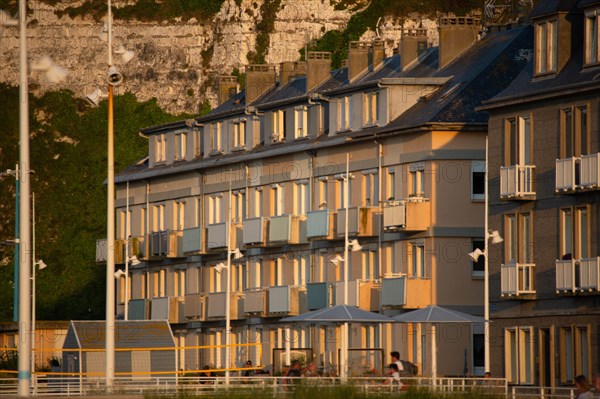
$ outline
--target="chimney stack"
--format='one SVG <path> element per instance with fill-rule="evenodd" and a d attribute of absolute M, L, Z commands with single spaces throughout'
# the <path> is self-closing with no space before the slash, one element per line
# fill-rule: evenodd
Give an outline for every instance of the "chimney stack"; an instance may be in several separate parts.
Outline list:
<path fill-rule="evenodd" d="M 400 55 L 401 71 L 405 70 L 406 66 L 410 64 L 426 51 L 427 47 L 427 30 L 422 28 L 417 28 L 413 29 L 403 29 L 400 44 Z"/>
<path fill-rule="evenodd" d="M 237 78 L 234 76 L 219 76 L 218 81 L 218 105 L 220 105 L 227 101 L 235 95 L 239 91 L 239 86 L 237 82 Z"/>
<path fill-rule="evenodd" d="M 258 65 L 255 64 L 246 66 L 246 78 L 245 99 L 246 105 L 250 104 L 275 84 L 276 80 L 276 67 L 273 65 Z"/>
<path fill-rule="evenodd" d="M 325 52 L 309 51 L 307 55 L 307 69 L 306 92 L 309 92 L 330 76 L 331 64 L 331 52 Z"/>
<path fill-rule="evenodd" d="M 384 41 L 378 38 L 373 40 L 372 44 L 370 64 L 370 70 L 373 70 L 379 66 L 383 61 L 385 57 L 385 48 Z"/>
<path fill-rule="evenodd" d="M 371 42 L 352 41 L 349 43 L 348 62 L 348 81 L 351 82 L 359 75 L 369 67 L 369 58 L 371 50 Z"/>
<path fill-rule="evenodd" d="M 476 41 L 480 28 L 480 19 L 469 17 L 447 17 L 439 19 L 439 69 L 442 69 L 463 52 L 472 44 Z"/>
<path fill-rule="evenodd" d="M 301 76 L 305 76 L 307 68 L 306 62 L 296 61 L 285 61 L 280 64 L 280 86 L 286 85 L 291 79 Z"/>

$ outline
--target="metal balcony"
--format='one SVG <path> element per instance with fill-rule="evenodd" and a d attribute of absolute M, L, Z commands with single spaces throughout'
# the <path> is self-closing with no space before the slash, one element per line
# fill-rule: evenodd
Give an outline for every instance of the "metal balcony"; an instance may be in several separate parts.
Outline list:
<path fill-rule="evenodd" d="M 593 258 L 585 258 L 579 260 L 580 286 L 581 291 L 600 291 L 600 257 Z"/>
<path fill-rule="evenodd" d="M 501 296 L 518 296 L 536 293 L 534 281 L 535 281 L 535 264 L 531 264 L 510 263 L 510 264 L 501 264 Z"/>
<path fill-rule="evenodd" d="M 310 283 L 306 285 L 307 291 L 307 310 L 315 310 L 325 308 L 330 305 L 332 286 L 330 283 L 324 282 L 318 283 Z"/>
<path fill-rule="evenodd" d="M 208 319 L 221 318 L 226 318 L 227 314 L 226 301 L 226 292 L 220 292 L 218 293 L 211 293 L 206 295 L 207 308 L 207 312 L 206 316 Z M 231 292 L 230 301 L 229 315 L 232 320 L 236 320 L 239 318 L 238 309 L 238 293 Z"/>
<path fill-rule="evenodd" d="M 370 236 L 377 235 L 379 230 L 378 221 L 375 216 L 378 208 L 372 207 L 352 207 L 348 209 L 348 234 L 352 236 Z M 339 209 L 337 219 L 337 233 L 338 237 L 344 235 L 346 226 L 345 223 L 345 209 Z"/>
<path fill-rule="evenodd" d="M 520 199 L 527 200 L 535 198 L 535 193 L 533 189 L 534 165 L 512 165 L 514 166 L 502 167 L 500 169 L 500 196 L 504 199 Z"/>
<path fill-rule="evenodd" d="M 352 280 L 348 282 L 348 305 L 360 307 L 358 308 L 369 311 L 379 311 L 379 302 L 380 284 L 378 281 L 370 280 Z M 336 305 L 344 304 L 344 291 L 345 283 L 342 281 L 338 281 L 335 286 L 336 290 L 335 297 L 336 301 Z"/>
<path fill-rule="evenodd" d="M 279 216 L 274 216 L 269 219 L 269 236 L 268 240 L 270 245 L 277 244 L 298 244 L 305 240 L 305 235 L 301 230 L 301 228 L 304 224 L 301 216 L 293 215 L 283 215 Z"/>
<path fill-rule="evenodd" d="M 268 219 L 263 217 L 245 219 L 243 223 L 243 236 L 242 241 L 244 245 L 249 246 L 264 246 L 266 242 L 266 235 L 267 231 Z"/>
<path fill-rule="evenodd" d="M 160 298 L 156 298 L 152 299 L 151 314 L 151 320 L 166 320 L 170 323 L 179 323 L 185 321 L 184 316 L 184 305 L 183 298 L 177 297 L 164 297 Z"/>
<path fill-rule="evenodd" d="M 410 199 L 402 201 L 391 201 L 384 204 L 383 211 L 383 216 L 384 230 L 389 231 L 426 231 L 430 224 L 430 210 L 431 208 L 429 199 Z"/>
<path fill-rule="evenodd" d="M 298 315 L 300 307 L 299 287 L 291 286 L 277 286 L 268 288 L 268 314 L 273 315 L 279 315 L 283 314 L 288 315 Z"/>
<path fill-rule="evenodd" d="M 204 298 L 202 294 L 189 294 L 185 296 L 184 309 L 184 315 L 186 319 L 197 320 L 204 320 L 205 311 L 204 308 Z"/>
<path fill-rule="evenodd" d="M 203 253 L 205 249 L 204 245 L 205 233 L 203 227 L 194 227 L 194 228 L 183 229 L 183 247 L 182 249 L 183 253 Z"/>
<path fill-rule="evenodd" d="M 308 212 L 306 224 L 306 233 L 307 239 L 335 239 L 335 228 L 334 230 L 336 213 L 329 210 L 320 210 L 318 211 Z"/>
<path fill-rule="evenodd" d="M 229 223 L 224 222 L 208 225 L 207 232 L 206 249 L 209 250 L 227 248 L 227 235 L 229 227 Z M 236 242 L 234 237 L 233 237 L 235 229 L 232 229 L 232 243 Z"/>
<path fill-rule="evenodd" d="M 596 189 L 600 187 L 600 164 L 599 160 L 600 153 L 594 154 L 581 156 L 580 163 L 580 184 L 582 188 L 592 189 Z"/>
<path fill-rule="evenodd" d="M 571 157 L 572 158 L 560 159 L 555 160 L 556 167 L 555 184 L 555 192 L 573 191 L 576 189 L 579 181 L 579 158 Z"/>
<path fill-rule="evenodd" d="M 265 291 L 262 289 L 256 289 L 254 290 L 248 290 L 244 292 L 244 314 L 248 315 L 257 316 L 263 316 L 266 312 L 266 300 Z"/>
<path fill-rule="evenodd" d="M 150 319 L 151 300 L 147 299 L 132 299 L 128 301 L 129 310 L 128 315 L 129 320 L 146 320 Z"/>
<path fill-rule="evenodd" d="M 569 260 L 556 260 L 555 266 L 556 272 L 556 293 L 564 293 L 566 292 L 571 293 L 576 291 L 577 289 L 576 283 L 577 279 L 576 272 L 576 263 L 574 259 Z"/>
<path fill-rule="evenodd" d="M 386 275 L 381 281 L 381 306 L 391 308 L 415 309 L 425 307 L 430 304 L 431 292 L 431 279 L 426 279 L 410 278 L 403 273 L 398 275 Z"/>

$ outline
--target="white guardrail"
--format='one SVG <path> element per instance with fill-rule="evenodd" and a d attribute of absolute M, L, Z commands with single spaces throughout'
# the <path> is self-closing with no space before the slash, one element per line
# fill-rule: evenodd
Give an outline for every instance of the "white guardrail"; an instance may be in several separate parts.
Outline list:
<path fill-rule="evenodd" d="M 113 395 L 143 396 L 148 395 L 171 395 L 183 392 L 192 395 L 209 395 L 221 390 L 230 389 L 267 392 L 274 397 L 287 394 L 301 387 L 305 388 L 316 387 L 320 389 L 333 388 L 342 384 L 338 377 L 302 377 L 298 378 L 261 376 L 245 377 L 230 377 L 228 386 L 224 377 L 201 377 L 197 376 L 161 377 L 116 377 L 111 392 L 107 391 L 104 379 L 100 377 L 84 377 L 68 375 L 45 375 L 38 372 L 32 380 L 32 396 L 56 397 L 102 395 L 109 393 Z M 402 385 L 385 383 L 386 377 L 350 377 L 347 382 L 357 389 L 367 393 L 381 394 L 390 393 L 397 394 L 413 389 L 421 389 L 443 393 L 473 393 L 514 399 L 521 398 L 539 398 L 546 399 L 575 398 L 574 388 L 564 387 L 557 388 L 526 386 L 508 386 L 505 379 L 459 378 L 449 378 L 443 377 L 434 379 L 423 377 L 402 377 Z M 0 383 L 0 397 L 17 397 L 17 378 L 1 378 Z"/>

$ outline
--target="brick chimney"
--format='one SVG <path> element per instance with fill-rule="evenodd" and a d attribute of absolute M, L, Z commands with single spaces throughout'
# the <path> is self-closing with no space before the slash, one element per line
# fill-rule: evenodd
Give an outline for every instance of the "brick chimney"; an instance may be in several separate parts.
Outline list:
<path fill-rule="evenodd" d="M 220 105 L 227 101 L 234 96 L 238 92 L 239 88 L 236 76 L 219 76 L 218 81 L 218 105 Z"/>
<path fill-rule="evenodd" d="M 406 66 L 415 60 L 427 50 L 427 29 L 416 28 L 414 29 L 403 29 L 400 44 L 400 56 L 401 70 L 405 70 Z"/>
<path fill-rule="evenodd" d="M 369 57 L 371 52 L 371 48 L 372 44 L 370 42 L 352 41 L 349 43 L 348 62 L 348 81 L 351 82 L 359 75 L 369 67 Z"/>
<path fill-rule="evenodd" d="M 309 51 L 307 55 L 307 72 L 306 91 L 309 92 L 318 85 L 330 76 L 331 64 L 331 52 L 325 52 Z"/>
<path fill-rule="evenodd" d="M 385 56 L 385 48 L 384 41 L 378 38 L 373 40 L 372 44 L 370 62 L 369 66 L 371 71 L 376 68 L 383 62 Z"/>
<path fill-rule="evenodd" d="M 480 28 L 480 19 L 468 17 L 447 17 L 439 19 L 439 69 L 442 69 L 463 52 L 476 41 Z"/>
<path fill-rule="evenodd" d="M 246 92 L 245 97 L 246 105 L 250 104 L 275 84 L 276 80 L 276 67 L 273 65 L 257 65 L 255 64 L 246 66 Z"/>
<path fill-rule="evenodd" d="M 285 61 L 280 64 L 280 84 L 281 86 L 285 85 L 294 78 L 301 76 L 305 76 L 307 68 L 306 62 L 296 61 Z"/>

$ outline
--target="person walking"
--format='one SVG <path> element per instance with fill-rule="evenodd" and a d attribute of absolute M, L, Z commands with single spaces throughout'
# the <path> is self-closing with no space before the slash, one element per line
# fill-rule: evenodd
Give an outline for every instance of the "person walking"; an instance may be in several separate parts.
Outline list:
<path fill-rule="evenodd" d="M 584 375 L 579 375 L 575 377 L 576 399 L 593 399 L 594 395 L 590 389 L 591 387 L 587 379 Z"/>

